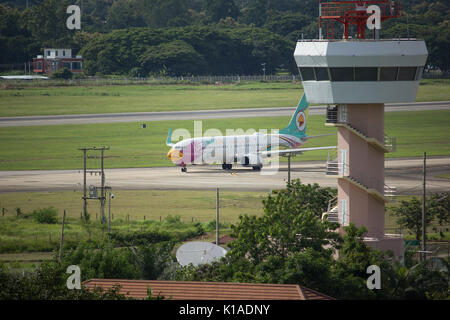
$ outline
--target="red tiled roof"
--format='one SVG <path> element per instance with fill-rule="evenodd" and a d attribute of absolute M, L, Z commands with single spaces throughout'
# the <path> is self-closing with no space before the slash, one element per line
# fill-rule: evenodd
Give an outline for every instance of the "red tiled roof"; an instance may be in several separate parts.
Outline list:
<path fill-rule="evenodd" d="M 291 284 L 262 284 L 240 283 L 212 282 L 178 281 L 136 280 L 106 279 L 90 279 L 83 283 L 88 289 L 92 289 L 96 287 L 100 287 L 107 291 L 115 285 L 121 285 L 120 293 L 132 298 L 143 299 L 147 297 L 147 288 L 150 288 L 153 296 L 155 297 L 159 295 L 167 299 L 178 300 L 319 300 L 327 300 L 334 299 L 310 289 Z"/>

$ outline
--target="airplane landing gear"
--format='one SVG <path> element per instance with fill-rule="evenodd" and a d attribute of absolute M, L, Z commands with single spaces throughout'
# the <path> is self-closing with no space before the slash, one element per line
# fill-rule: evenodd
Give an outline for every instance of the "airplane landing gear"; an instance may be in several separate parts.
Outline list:
<path fill-rule="evenodd" d="M 222 164 L 222 169 L 225 170 L 231 170 L 232 168 L 232 164 Z"/>

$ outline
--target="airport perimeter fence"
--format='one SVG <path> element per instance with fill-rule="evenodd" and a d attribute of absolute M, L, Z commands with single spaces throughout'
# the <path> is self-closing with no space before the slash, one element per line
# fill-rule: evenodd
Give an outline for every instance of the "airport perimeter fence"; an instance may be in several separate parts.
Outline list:
<path fill-rule="evenodd" d="M 301 82 L 300 75 L 235 75 L 237 76 L 206 76 L 152 77 L 117 78 L 101 77 L 95 77 L 68 79 L 36 79 L 28 80 L 6 79 L 0 80 L 4 87 L 12 86 L 16 85 L 36 87 L 59 86 L 94 86 L 117 85 L 141 85 L 164 84 L 211 84 L 215 85 L 230 84 L 238 84 L 242 82 Z"/>

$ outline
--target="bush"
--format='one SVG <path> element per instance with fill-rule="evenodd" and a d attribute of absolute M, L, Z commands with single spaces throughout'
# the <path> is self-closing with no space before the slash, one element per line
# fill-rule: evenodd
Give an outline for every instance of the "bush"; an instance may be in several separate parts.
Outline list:
<path fill-rule="evenodd" d="M 59 70 L 51 74 L 51 78 L 58 79 L 72 79 L 73 74 L 72 73 L 69 69 L 65 68 L 60 70 Z"/>
<path fill-rule="evenodd" d="M 57 210 L 53 207 L 49 207 L 44 209 L 34 210 L 32 213 L 33 218 L 35 219 L 37 223 L 45 224 L 55 224 L 57 221 Z"/>

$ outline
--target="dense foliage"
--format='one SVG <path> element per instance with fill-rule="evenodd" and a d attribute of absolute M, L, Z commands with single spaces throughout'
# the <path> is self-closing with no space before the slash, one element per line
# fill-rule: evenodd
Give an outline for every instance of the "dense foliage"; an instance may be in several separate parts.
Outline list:
<path fill-rule="evenodd" d="M 211 281 L 298 284 L 318 291 L 339 299 L 449 299 L 449 259 L 441 259 L 445 268 L 439 269 L 427 262 L 418 263 L 409 251 L 401 262 L 392 260 L 391 253 L 370 249 L 362 239 L 367 231 L 364 227 L 357 228 L 352 224 L 346 228 L 343 236 L 337 232 L 339 225 L 321 219 L 321 213 L 326 210 L 327 202 L 335 196 L 337 190 L 311 185 L 304 185 L 295 179 L 286 189 L 273 193 L 264 200 L 264 212 L 260 217 L 243 215 L 233 229 L 234 242 L 229 243 L 230 250 L 225 257 L 218 262 L 197 266 L 180 267 L 174 255 L 175 245 L 180 241 L 163 233 L 134 234 L 129 237 L 117 237 L 101 243 L 83 242 L 74 248 L 65 248 L 62 259 L 42 264 L 32 272 L 21 274 L 0 266 L 0 299 L 122 299 L 117 290 L 91 293 L 85 290 L 68 290 L 65 286 L 67 277 L 66 270 L 69 265 L 80 266 L 82 281 L 92 278 Z M 371 265 L 378 265 L 381 271 L 381 289 L 371 290 L 367 288 L 367 268 Z M 179 223 L 178 217 L 171 217 L 170 225 Z"/>
<path fill-rule="evenodd" d="M 390 252 L 383 252 L 369 248 L 362 239 L 367 231 L 364 227 L 358 229 L 352 224 L 346 228 L 344 237 L 334 232 L 339 225 L 320 220 L 320 212 L 324 210 L 326 194 L 330 200 L 334 195 L 329 189 L 324 189 L 317 186 L 303 185 L 298 181 L 294 181 L 286 190 L 264 200 L 264 215 L 260 217 L 242 216 L 238 225 L 234 227 L 234 235 L 237 239 L 230 244 L 231 249 L 227 256 L 219 262 L 208 265 L 182 268 L 177 274 L 178 280 L 219 281 L 297 284 L 314 289 L 339 299 L 450 299 L 448 290 L 449 284 L 448 272 L 444 269 L 440 270 L 433 269 L 429 263 L 417 263 L 408 252 L 402 262 L 394 261 Z M 371 265 L 378 265 L 381 271 L 381 290 L 368 290 L 366 283 L 368 276 L 366 268 Z M 335 260 L 336 249 L 339 249 L 339 257 Z M 443 260 L 444 264 L 448 265 L 448 260 Z"/>
<path fill-rule="evenodd" d="M 408 201 L 402 200 L 399 206 L 392 208 L 393 215 L 397 217 L 397 224 L 414 234 L 417 240 L 421 240 L 422 230 L 422 202 L 415 197 Z M 428 226 L 432 222 L 436 222 L 440 225 L 450 224 L 450 193 L 436 193 L 426 199 L 426 223 Z"/>
<path fill-rule="evenodd" d="M 318 38 L 317 22 L 318 0 L 280 0 L 276 1 L 254 0 L 82 0 L 82 6 L 81 31 L 68 30 L 65 25 L 67 17 L 66 8 L 74 1 L 63 0 L 28 0 L 29 8 L 25 9 L 26 1 L 0 1 L 0 37 L 0 64 L 22 63 L 41 53 L 44 47 L 69 47 L 84 54 L 87 74 L 123 74 L 137 76 L 146 76 L 153 74 L 183 75 L 216 74 L 257 74 L 262 72 L 261 63 L 266 63 L 266 71 L 269 75 L 279 69 L 296 72 L 292 55 L 297 38 Z M 425 38 L 429 52 L 428 64 L 445 70 L 450 69 L 449 59 L 450 29 L 449 25 L 450 9 L 449 2 L 429 0 L 425 1 L 402 0 L 404 14 L 401 18 L 384 22 L 381 36 L 386 38 L 412 37 Z M 81 1 L 73 2 L 81 5 Z"/>

